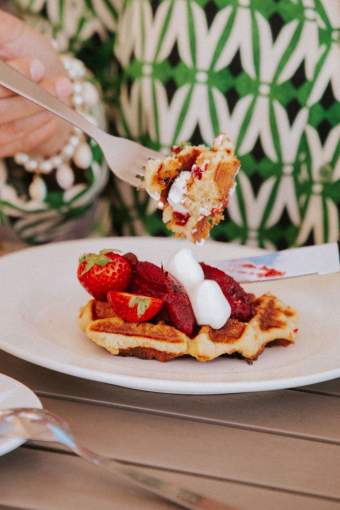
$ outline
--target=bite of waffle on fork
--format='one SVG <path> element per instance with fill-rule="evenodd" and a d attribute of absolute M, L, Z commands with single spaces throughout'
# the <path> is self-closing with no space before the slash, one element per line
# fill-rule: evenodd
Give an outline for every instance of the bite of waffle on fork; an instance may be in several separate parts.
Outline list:
<path fill-rule="evenodd" d="M 163 220 L 167 227 L 176 237 L 185 238 L 194 242 L 198 242 L 207 238 L 211 229 L 223 219 L 223 215 L 235 186 L 235 179 L 240 167 L 240 163 L 234 153 L 233 145 L 226 135 L 222 134 L 215 138 L 210 148 L 203 145 L 195 146 L 187 144 L 172 147 L 170 156 L 157 160 L 149 160 L 145 166 L 144 187 L 151 197 L 157 202 L 158 206 L 163 212 Z"/>

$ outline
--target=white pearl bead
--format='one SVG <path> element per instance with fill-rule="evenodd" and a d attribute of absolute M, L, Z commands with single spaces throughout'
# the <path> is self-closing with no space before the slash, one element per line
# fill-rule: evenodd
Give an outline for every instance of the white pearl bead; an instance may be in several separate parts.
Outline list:
<path fill-rule="evenodd" d="M 45 198 L 46 194 L 46 186 L 42 178 L 38 176 L 35 176 L 33 180 L 28 189 L 30 197 L 34 200 L 41 201 Z"/>
<path fill-rule="evenodd" d="M 92 152 L 90 146 L 86 143 L 81 143 L 76 150 L 73 159 L 74 162 L 79 168 L 86 169 L 90 166 L 92 159 Z"/>
<path fill-rule="evenodd" d="M 73 156 L 75 148 L 72 144 L 69 143 L 63 148 L 62 152 L 66 157 L 71 158 Z"/>
<path fill-rule="evenodd" d="M 81 106 L 82 105 L 84 101 L 83 102 L 83 97 L 81 95 L 77 94 L 76 93 L 73 97 L 73 103 L 75 107 Z"/>
<path fill-rule="evenodd" d="M 26 170 L 31 171 L 33 171 L 37 170 L 38 166 L 38 164 L 37 160 L 33 159 L 29 159 L 25 165 Z"/>
<path fill-rule="evenodd" d="M 69 165 L 65 164 L 63 164 L 57 169 L 56 176 L 56 180 L 58 184 L 61 188 L 65 190 L 70 188 L 73 185 L 74 181 L 74 174 L 72 169 Z"/>
<path fill-rule="evenodd" d="M 73 89 L 76 94 L 78 94 L 82 93 L 82 84 L 78 82 L 74 83 Z"/>
<path fill-rule="evenodd" d="M 59 156 L 55 156 L 50 159 L 53 168 L 57 168 L 63 163 L 63 159 Z"/>
<path fill-rule="evenodd" d="M 42 173 L 47 174 L 51 172 L 53 168 L 53 165 L 51 160 L 44 160 L 39 166 Z"/>
<path fill-rule="evenodd" d="M 71 78 L 76 79 L 82 78 L 85 74 L 85 68 L 82 62 L 78 60 L 74 59 L 71 62 L 71 67 L 70 65 L 69 73 Z"/>
<path fill-rule="evenodd" d="M 66 57 L 64 57 L 63 60 L 63 65 L 65 69 L 65 70 L 69 71 L 70 70 L 72 66 L 72 62 L 70 58 Z"/>
<path fill-rule="evenodd" d="M 70 144 L 75 147 L 79 145 L 80 141 L 79 137 L 77 136 L 72 136 L 69 141 Z"/>
<path fill-rule="evenodd" d="M 29 156 L 27 154 L 23 153 L 19 153 L 15 155 L 14 159 L 16 163 L 20 165 L 24 165 L 29 160 Z"/>
<path fill-rule="evenodd" d="M 87 105 L 91 107 L 96 105 L 97 104 L 99 99 L 99 95 L 97 90 L 95 86 L 91 83 L 86 81 L 83 85 L 82 95 L 84 100 Z"/>

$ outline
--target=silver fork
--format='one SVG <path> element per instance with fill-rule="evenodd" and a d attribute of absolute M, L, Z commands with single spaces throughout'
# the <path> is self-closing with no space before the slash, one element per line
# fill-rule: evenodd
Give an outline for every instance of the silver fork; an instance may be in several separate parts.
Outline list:
<path fill-rule="evenodd" d="M 45 410 L 33 408 L 17 408 L 0 411 L 0 438 L 19 438 L 29 440 L 38 440 L 62 444 L 79 456 L 91 463 L 106 469 L 113 474 L 128 479 L 141 488 L 157 495 L 183 508 L 193 510 L 237 510 L 222 503 L 153 476 L 145 474 L 138 470 L 97 454 L 79 444 L 73 435 L 67 423 L 59 417 Z"/>
<path fill-rule="evenodd" d="M 79 113 L 74 111 L 45 90 L 0 60 L 0 84 L 31 101 L 52 113 L 57 115 L 74 126 L 79 128 L 96 141 L 102 150 L 109 167 L 119 178 L 136 187 L 140 187 L 143 174 L 143 166 L 149 158 L 157 159 L 164 157 L 159 153 L 127 139 L 110 135 L 96 126 Z"/>

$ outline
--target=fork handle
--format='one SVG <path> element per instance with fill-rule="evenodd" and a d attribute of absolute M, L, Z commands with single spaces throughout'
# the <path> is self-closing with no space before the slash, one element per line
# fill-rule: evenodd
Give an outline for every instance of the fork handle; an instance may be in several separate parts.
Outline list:
<path fill-rule="evenodd" d="M 60 117 L 66 121 L 82 130 L 99 143 L 100 129 L 90 122 L 83 116 L 70 108 L 47 91 L 30 80 L 1 60 L 0 61 L 0 84 L 21 96 L 22 96 L 52 113 Z"/>

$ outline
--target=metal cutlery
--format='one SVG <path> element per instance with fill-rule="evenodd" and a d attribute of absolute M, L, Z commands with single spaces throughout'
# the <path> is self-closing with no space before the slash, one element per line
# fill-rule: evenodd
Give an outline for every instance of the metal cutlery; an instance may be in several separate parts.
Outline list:
<path fill-rule="evenodd" d="M 309 275 L 334 273 L 340 271 L 340 242 L 336 242 L 319 245 L 295 248 L 279 251 L 266 253 L 262 255 L 241 258 L 228 260 L 217 260 L 208 262 L 227 273 L 240 283 L 265 281 L 290 278 Z"/>
<path fill-rule="evenodd" d="M 133 186 L 140 187 L 143 173 L 143 166 L 149 158 L 159 158 L 164 157 L 159 153 L 127 139 L 110 135 L 99 128 L 79 113 L 70 108 L 51 94 L 18 72 L 1 60 L 0 61 L 0 84 L 7 88 L 31 101 L 52 113 L 57 115 L 74 126 L 79 128 L 95 140 L 101 148 L 109 167 L 119 178 Z"/>
<path fill-rule="evenodd" d="M 183 508 L 193 510 L 237 510 L 230 506 L 158 478 L 152 475 L 146 474 L 139 470 L 102 456 L 79 444 L 73 435 L 67 423 L 59 417 L 43 409 L 29 408 L 18 408 L 0 411 L 0 438 L 18 438 L 51 442 L 61 444 L 89 462 L 105 469 L 111 473 L 129 480 L 141 488 L 157 495 Z"/>

